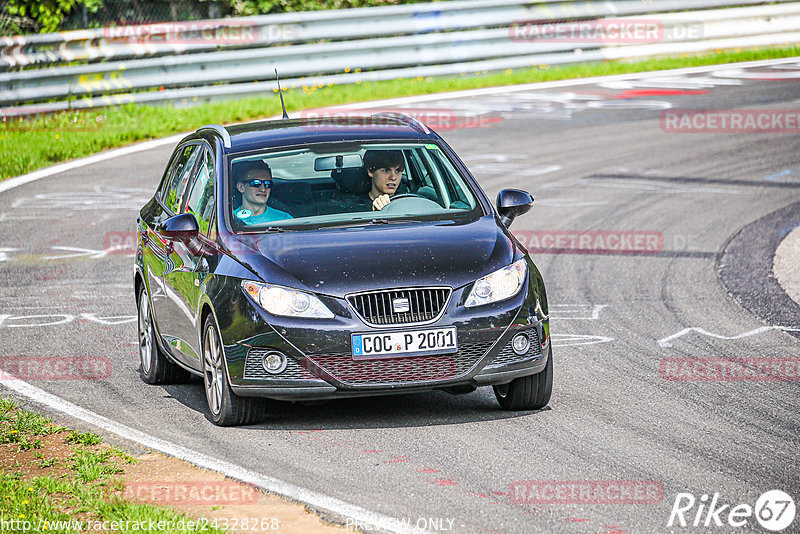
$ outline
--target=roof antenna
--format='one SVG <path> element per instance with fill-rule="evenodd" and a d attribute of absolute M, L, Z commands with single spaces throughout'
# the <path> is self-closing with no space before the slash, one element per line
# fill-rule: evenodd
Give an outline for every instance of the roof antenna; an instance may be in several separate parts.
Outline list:
<path fill-rule="evenodd" d="M 289 119 L 285 106 L 280 85 L 280 83 L 278 75 L 277 68 L 275 68 L 276 79 L 277 81 L 278 86 L 278 90 L 280 97 L 283 113 L 282 119 L 285 120 Z"/>

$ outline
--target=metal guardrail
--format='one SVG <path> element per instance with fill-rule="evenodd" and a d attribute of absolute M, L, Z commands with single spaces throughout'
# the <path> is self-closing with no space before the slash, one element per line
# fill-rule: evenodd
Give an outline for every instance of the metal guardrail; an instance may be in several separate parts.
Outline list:
<path fill-rule="evenodd" d="M 164 43 L 164 38 L 178 35 L 175 24 L 92 30 L 0 39 L 7 44 L 0 54 L 7 66 L 38 65 L 42 68 L 0 72 L 0 105 L 15 107 L 1 110 L 6 115 L 71 108 L 89 108 L 125 102 L 151 103 L 271 93 L 272 86 L 260 82 L 273 79 L 276 66 L 286 87 L 315 86 L 398 78 L 504 70 L 531 66 L 582 62 L 738 47 L 761 46 L 800 42 L 800 2 L 780 0 L 767 4 L 754 0 L 630 0 L 573 2 L 566 0 L 551 0 L 530 5 L 528 0 L 470 0 L 321 12 L 296 13 L 187 23 L 175 43 Z M 551 21 L 592 21 L 599 26 L 610 21 L 642 25 L 652 21 L 660 30 L 658 38 L 631 42 L 592 42 L 538 38 Z M 213 37 L 223 32 L 228 45 L 218 50 L 220 39 L 203 39 L 203 30 Z M 110 58 L 156 55 L 121 61 Z M 66 61 L 80 61 L 86 64 L 61 66 Z M 387 29 L 394 35 L 376 38 Z"/>
<path fill-rule="evenodd" d="M 554 20 L 618 16 L 738 5 L 763 4 L 764 0 L 651 0 L 647 3 L 640 0 L 591 1 L 576 3 L 572 0 L 540 0 L 534 5 L 528 0 L 462 0 L 435 3 L 352 9 L 344 11 L 318 11 L 205 21 L 196 21 L 86 30 L 0 38 L 0 70 L 31 65 L 51 65 L 60 63 L 106 59 L 127 59 L 147 56 L 212 50 L 219 46 L 210 40 L 198 42 L 164 42 L 179 26 L 189 31 L 193 28 L 213 32 L 219 29 L 243 27 L 253 28 L 253 39 L 237 45 L 258 47 L 326 40 L 343 40 L 376 36 L 376 28 L 397 28 L 397 33 L 422 33 L 480 27 L 502 26 L 518 20 Z M 143 43 L 141 36 L 149 37 Z M 234 41 L 226 44 L 237 46 Z"/>

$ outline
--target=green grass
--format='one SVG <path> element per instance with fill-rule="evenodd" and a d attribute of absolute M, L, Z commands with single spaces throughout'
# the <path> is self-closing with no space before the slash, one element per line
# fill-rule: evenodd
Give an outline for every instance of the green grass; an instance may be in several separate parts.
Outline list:
<path fill-rule="evenodd" d="M 75 478 L 82 483 L 90 482 L 105 478 L 111 475 L 121 473 L 123 470 L 116 464 L 109 461 L 112 457 L 112 452 L 108 450 L 97 452 L 88 449 L 82 448 L 75 451 L 71 460 L 71 467 L 75 472 Z"/>
<path fill-rule="evenodd" d="M 18 451 L 38 449 L 42 447 L 39 437 L 61 432 L 63 428 L 52 425 L 49 420 L 37 414 L 18 410 L 16 404 L 5 399 L 0 399 L 0 444 L 17 444 Z"/>
<path fill-rule="evenodd" d="M 102 438 L 95 434 L 87 432 L 88 433 L 81 433 L 73 429 L 65 439 L 66 443 L 73 443 L 87 445 L 94 445 L 98 444 L 102 442 Z"/>
<path fill-rule="evenodd" d="M 3 118 L 0 124 L 0 179 L 27 173 L 39 168 L 139 141 L 192 130 L 207 123 L 227 124 L 267 117 L 280 113 L 280 103 L 265 82 L 265 90 L 270 92 L 269 96 L 206 103 L 188 107 L 128 105 L 91 111 L 66 112 L 26 119 Z M 557 66 L 543 65 L 491 74 L 468 72 L 456 77 L 406 79 L 348 85 L 307 87 L 286 91 L 285 98 L 288 111 L 293 112 L 300 110 L 347 103 L 459 90 L 578 78 L 777 58 L 800 56 L 800 46 L 725 51 L 634 61 L 613 61 L 601 63 Z"/>
<path fill-rule="evenodd" d="M 75 481 L 67 482 L 49 477 L 37 477 L 29 481 L 24 481 L 18 476 L 0 473 L 0 518 L 2 533 L 48 532 L 68 534 L 87 530 L 90 521 L 94 531 L 102 521 L 137 522 L 136 527 L 132 527 L 132 523 L 127 523 L 128 529 L 116 528 L 116 533 L 129 531 L 161 533 L 167 532 L 178 533 L 196 532 L 219 533 L 224 531 L 217 528 L 206 527 L 183 515 L 166 508 L 128 502 L 116 497 L 109 497 L 95 485 L 88 485 Z M 192 529 L 188 527 L 189 521 L 193 521 Z M 152 523 L 155 528 L 148 528 Z"/>
<path fill-rule="evenodd" d="M 33 443 L 48 435 L 65 433 L 65 437 L 55 436 L 71 446 L 72 453 L 66 458 L 47 457 L 41 451 L 34 451 L 35 464 L 40 468 L 61 467 L 50 476 L 29 477 L 23 464 L 18 459 L 10 469 L 0 470 L 0 532 L 7 533 L 42 532 L 71 533 L 88 530 L 90 520 L 93 530 L 99 530 L 99 522 L 107 521 L 130 522 L 127 529 L 120 525 L 112 531 L 163 532 L 185 533 L 192 532 L 223 532 L 168 508 L 130 502 L 115 493 L 124 489 L 121 464 L 136 461 L 116 447 L 102 446 L 100 437 L 93 434 L 67 430 L 36 414 L 22 410 L 12 401 L 0 398 L 0 444 L 17 444 L 20 451 L 26 450 L 24 444 Z M 189 520 L 195 523 L 189 527 Z"/>

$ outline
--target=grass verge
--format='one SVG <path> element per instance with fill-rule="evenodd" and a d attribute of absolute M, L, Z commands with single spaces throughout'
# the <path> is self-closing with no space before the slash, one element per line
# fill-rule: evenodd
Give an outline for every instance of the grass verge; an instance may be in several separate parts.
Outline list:
<path fill-rule="evenodd" d="M 56 426 L 41 416 L 21 409 L 11 401 L 0 398 L 0 533 L 42 532 L 69 533 L 90 530 L 125 532 L 132 528 L 140 532 L 223 532 L 169 508 L 128 501 L 120 496 L 125 486 L 121 476 L 125 465 L 137 461 L 122 450 L 103 443 L 100 437 L 94 434 L 72 431 Z"/>
<path fill-rule="evenodd" d="M 132 105 L 77 112 L 65 112 L 23 119 L 3 118 L 0 124 L 0 179 L 27 173 L 42 167 L 140 141 L 192 130 L 207 123 L 227 124 L 272 116 L 280 111 L 278 100 L 270 96 L 206 103 L 186 108 L 167 106 L 156 107 Z M 579 78 L 788 57 L 800 56 L 800 46 L 734 50 L 633 61 L 613 61 L 601 63 L 555 66 L 542 65 L 526 69 L 508 70 L 503 73 L 464 73 L 461 77 L 407 79 L 346 85 L 302 88 L 286 91 L 287 110 L 292 111 L 349 103 L 441 92 Z"/>

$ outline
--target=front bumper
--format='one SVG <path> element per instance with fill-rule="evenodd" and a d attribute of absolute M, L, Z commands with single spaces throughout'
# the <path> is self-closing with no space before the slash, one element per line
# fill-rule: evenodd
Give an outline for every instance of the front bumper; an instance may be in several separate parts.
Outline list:
<path fill-rule="evenodd" d="M 271 316 L 249 300 L 242 300 L 245 315 L 258 314 L 261 321 L 252 322 L 252 332 L 229 342 L 222 331 L 232 391 L 238 395 L 266 397 L 281 400 L 308 400 L 377 395 L 503 384 L 516 378 L 541 372 L 546 367 L 549 339 L 549 326 L 539 307 L 533 291 L 529 289 L 506 301 L 472 309 L 463 308 L 463 290 L 454 292 L 446 311 L 437 322 L 420 327 L 408 326 L 405 330 L 451 326 L 457 327 L 458 349 L 456 353 L 355 361 L 350 351 L 351 333 L 372 333 L 405 329 L 401 327 L 376 328 L 367 325 L 342 301 L 324 302 L 337 315 L 334 319 L 301 321 Z M 264 370 L 261 359 L 270 351 L 279 351 L 287 357 L 287 366 L 283 372 L 273 375 Z M 527 334 L 530 347 L 525 355 L 516 355 L 511 346 L 511 339 L 521 331 Z"/>

